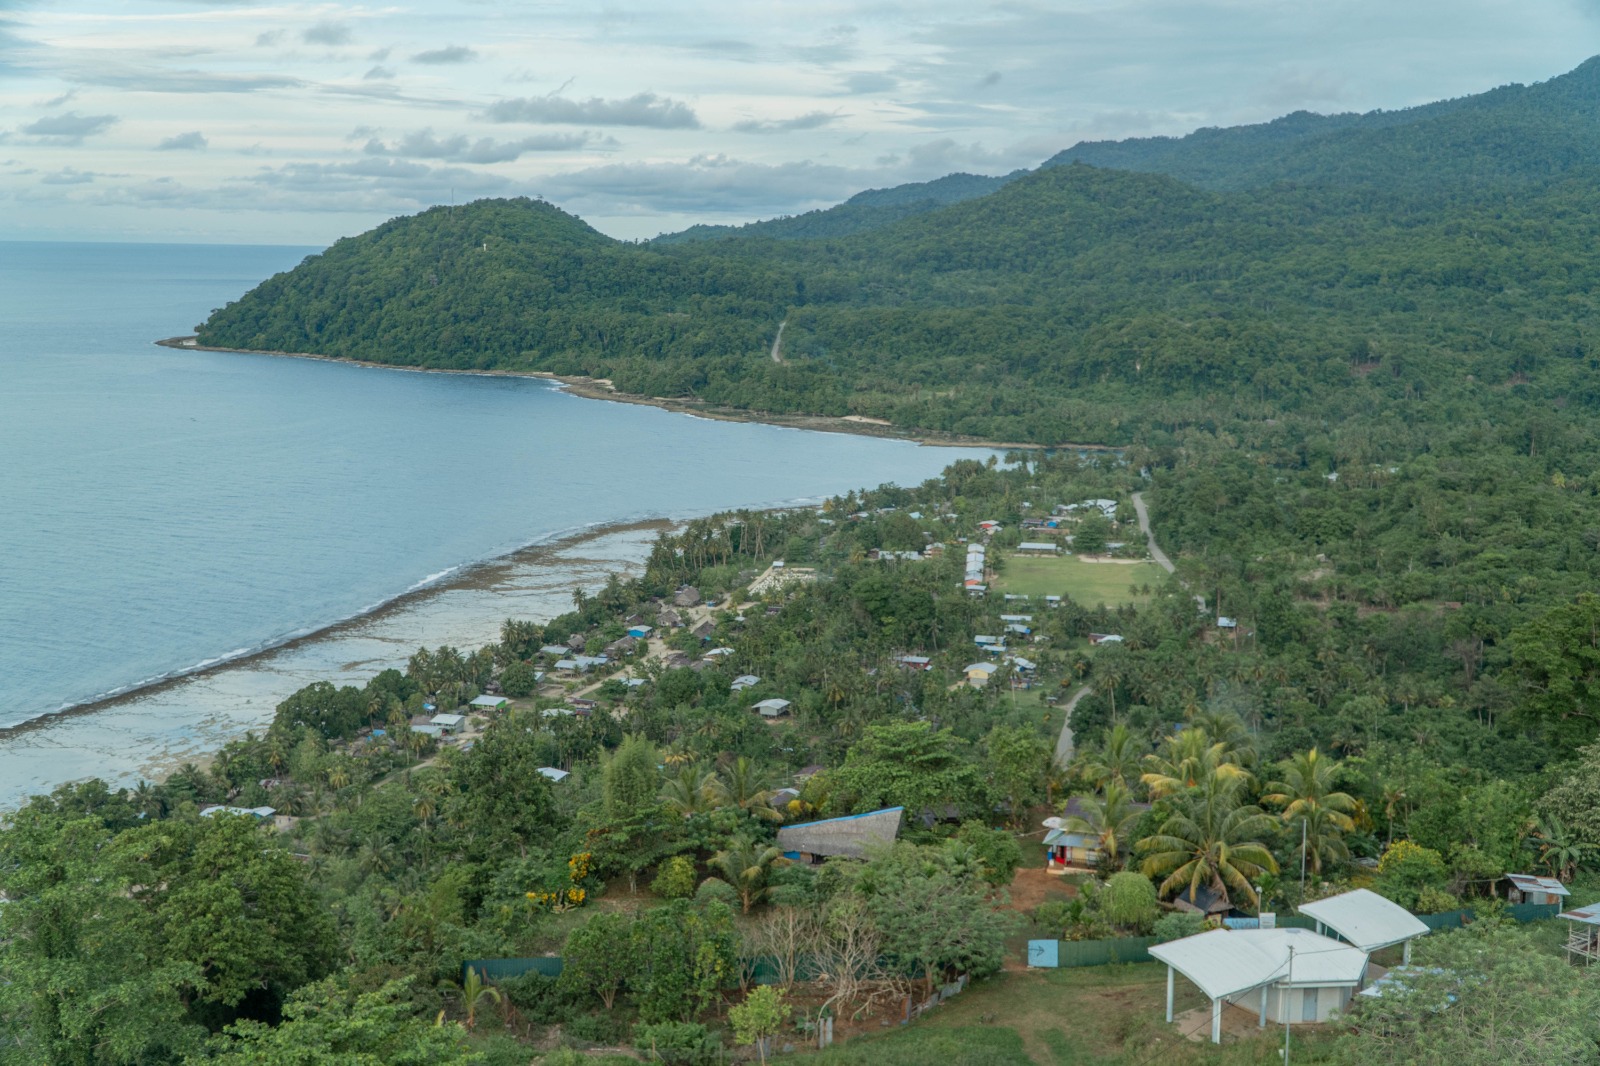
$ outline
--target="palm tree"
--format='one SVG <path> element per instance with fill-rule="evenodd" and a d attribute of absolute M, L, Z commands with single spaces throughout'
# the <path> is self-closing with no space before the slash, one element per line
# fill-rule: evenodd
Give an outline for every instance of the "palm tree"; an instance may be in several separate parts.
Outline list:
<path fill-rule="evenodd" d="M 1240 754 L 1223 741 L 1213 741 L 1203 728 L 1191 728 L 1164 739 L 1157 753 L 1145 756 L 1146 771 L 1140 779 L 1149 788 L 1151 797 L 1157 799 L 1201 785 L 1214 778 L 1242 782 L 1250 779 L 1250 774 L 1239 764 Z"/>
<path fill-rule="evenodd" d="M 782 821 L 782 814 L 772 806 L 773 791 L 765 782 L 760 772 L 748 757 L 741 756 L 725 771 L 725 776 L 720 779 L 715 795 L 718 806 L 734 806 L 757 818 L 773 822 Z"/>
<path fill-rule="evenodd" d="M 661 799 L 665 804 L 685 817 L 715 809 L 716 805 L 715 797 L 720 791 L 722 786 L 715 772 L 698 767 L 685 765 L 680 767 L 677 774 L 668 778 L 662 788 Z"/>
<path fill-rule="evenodd" d="M 767 881 L 772 867 L 783 859 L 777 847 L 760 846 L 746 839 L 740 839 L 730 848 L 716 854 L 710 862 L 738 892 L 744 913 L 749 913 L 753 905 L 764 900 L 768 892 Z"/>
<path fill-rule="evenodd" d="M 461 997 L 466 1016 L 465 1024 L 468 1029 L 474 1028 L 476 1010 L 486 998 L 498 1003 L 502 1003 L 502 994 L 495 988 L 485 983 L 475 969 L 469 966 L 466 970 L 465 981 L 459 985 L 451 981 L 442 981 L 439 986 L 441 990 L 455 993 Z"/>
<path fill-rule="evenodd" d="M 1124 723 L 1119 723 L 1104 732 L 1099 750 L 1086 751 L 1081 769 L 1084 776 L 1099 789 L 1111 781 L 1126 784 L 1139 778 L 1141 760 L 1148 748 L 1146 740 Z"/>
<path fill-rule="evenodd" d="M 1135 849 L 1145 856 L 1140 869 L 1148 876 L 1165 877 L 1158 890 L 1163 895 L 1180 890 L 1187 891 L 1192 902 L 1201 886 L 1216 888 L 1227 899 L 1259 904 L 1252 882 L 1265 872 L 1277 872 L 1277 864 L 1265 842 L 1275 829 L 1275 820 L 1257 807 L 1242 801 L 1244 778 L 1236 776 L 1213 776 L 1200 786 L 1186 790 L 1175 797 L 1174 809 L 1157 834 L 1139 841 Z"/>
<path fill-rule="evenodd" d="M 1081 814 L 1067 817 L 1064 824 L 1068 832 L 1092 836 L 1097 840 L 1099 852 L 1110 860 L 1113 865 L 1120 866 L 1122 852 L 1126 850 L 1127 838 L 1144 812 L 1134 807 L 1132 795 L 1128 788 L 1118 780 L 1107 781 L 1100 796 L 1084 796 L 1077 798 Z"/>
<path fill-rule="evenodd" d="M 1586 858 L 1594 854 L 1598 849 L 1593 845 L 1582 841 L 1555 815 L 1537 818 L 1534 830 L 1529 842 L 1536 850 L 1542 863 L 1558 880 L 1569 881 Z"/>
<path fill-rule="evenodd" d="M 1339 861 L 1349 857 L 1342 836 L 1354 828 L 1353 814 L 1358 808 L 1357 801 L 1346 793 L 1333 790 L 1339 763 L 1321 757 L 1317 748 L 1313 749 L 1296 755 L 1282 765 L 1284 780 L 1268 783 L 1262 802 L 1283 808 L 1282 817 L 1286 824 L 1302 823 L 1311 870 L 1318 875 L 1322 873 L 1325 859 Z"/>

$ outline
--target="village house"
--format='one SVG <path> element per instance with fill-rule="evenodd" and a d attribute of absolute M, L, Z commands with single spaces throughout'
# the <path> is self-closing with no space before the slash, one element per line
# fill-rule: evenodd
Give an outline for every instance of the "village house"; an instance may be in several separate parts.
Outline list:
<path fill-rule="evenodd" d="M 465 716 L 458 714 L 441 713 L 433 716 L 429 723 L 439 727 L 442 735 L 454 735 L 460 732 L 466 723 Z"/>
<path fill-rule="evenodd" d="M 657 621 L 660 626 L 670 628 L 679 628 L 684 624 L 681 614 L 673 608 L 663 607 L 657 617 Z"/>
<path fill-rule="evenodd" d="M 1174 974 L 1181 974 L 1211 1000 L 1211 1041 L 1221 1043 L 1221 1012 L 1226 1002 L 1257 1013 L 1259 1025 L 1325 1022 L 1345 1008 L 1366 979 L 1368 953 L 1308 930 L 1295 928 L 1233 929 L 1216 929 L 1148 948 L 1149 955 L 1167 965 L 1166 1020 L 1173 1022 Z"/>
<path fill-rule="evenodd" d="M 691 630 L 692 635 L 702 640 L 707 640 L 712 636 L 716 628 L 715 623 L 709 619 L 703 621 Z"/>
<path fill-rule="evenodd" d="M 768 718 L 775 718 L 788 713 L 791 706 L 791 701 L 779 698 L 770 698 L 758 702 L 751 706 L 762 716 Z"/>
<path fill-rule="evenodd" d="M 551 767 L 541 767 L 536 772 L 554 782 L 559 782 L 570 776 L 570 772 L 562 769 Z"/>
<path fill-rule="evenodd" d="M 750 675 L 746 674 L 735 678 L 730 687 L 732 692 L 737 692 L 754 687 L 760 683 L 760 677 L 756 675 Z"/>
<path fill-rule="evenodd" d="M 990 662 L 979 662 L 967 665 L 964 670 L 964 677 L 969 687 L 976 688 L 985 687 L 1000 668 L 997 664 Z"/>
<path fill-rule="evenodd" d="M 1031 541 L 1018 543 L 1017 552 L 1023 555 L 1058 555 L 1060 551 L 1059 545 L 1054 542 L 1044 542 Z"/>
<path fill-rule="evenodd" d="M 503 696 L 483 694 L 470 701 L 469 706 L 475 709 L 486 711 L 500 711 L 509 705 L 509 700 Z"/>
<path fill-rule="evenodd" d="M 686 608 L 698 605 L 701 599 L 698 589 L 692 586 L 682 586 L 675 591 L 673 598 L 673 606 L 680 608 Z"/>
<path fill-rule="evenodd" d="M 931 658 L 923 656 L 909 655 L 899 656 L 897 660 L 902 667 L 913 670 L 924 671 L 931 669 L 932 663 Z"/>

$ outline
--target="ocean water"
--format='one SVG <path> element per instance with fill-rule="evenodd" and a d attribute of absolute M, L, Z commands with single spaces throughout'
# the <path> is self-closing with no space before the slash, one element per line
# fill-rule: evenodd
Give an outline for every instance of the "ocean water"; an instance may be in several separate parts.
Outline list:
<path fill-rule="evenodd" d="M 975 451 L 711 420 L 570 396 L 546 381 L 371 369 L 318 361 L 167 349 L 153 340 L 187 332 L 211 310 L 308 254 L 309 248 L 0 242 L 0 807 L 61 781 L 97 774 L 119 782 L 152 773 L 269 719 L 276 700 L 316 676 L 360 680 L 427 643 L 482 644 L 506 616 L 547 617 L 566 608 L 573 586 L 592 586 L 641 560 L 655 531 L 637 528 L 472 570 L 473 565 L 609 524 L 684 518 L 733 507 L 785 505 L 879 482 L 918 483 Z M 78 716 L 54 714 L 122 691 L 131 695 Z M 432 588 L 391 610 L 370 613 L 408 592 Z M 183 683 L 148 689 L 152 681 L 199 672 Z"/>

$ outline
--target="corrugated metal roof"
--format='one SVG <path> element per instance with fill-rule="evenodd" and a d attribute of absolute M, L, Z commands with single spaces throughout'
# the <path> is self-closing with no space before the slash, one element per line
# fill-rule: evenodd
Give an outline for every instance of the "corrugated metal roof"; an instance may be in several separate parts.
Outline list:
<path fill-rule="evenodd" d="M 1537 892 L 1564 897 L 1571 894 L 1566 886 L 1556 879 L 1524 874 L 1508 874 L 1504 875 L 1515 887 L 1524 892 Z"/>
<path fill-rule="evenodd" d="M 1557 917 L 1571 921 L 1600 926 L 1600 901 L 1583 907 L 1576 908 L 1562 913 Z"/>
<path fill-rule="evenodd" d="M 1229 931 L 1221 929 L 1150 947 L 1149 954 L 1179 971 L 1213 1000 L 1269 984 L 1294 986 L 1357 985 L 1363 979 L 1368 953 L 1307 930 L 1288 928 Z"/>
<path fill-rule="evenodd" d="M 1300 914 L 1314 919 L 1335 932 L 1353 946 L 1369 952 L 1406 941 L 1429 932 L 1429 927 L 1401 906 L 1366 888 L 1353 891 L 1299 906 Z"/>

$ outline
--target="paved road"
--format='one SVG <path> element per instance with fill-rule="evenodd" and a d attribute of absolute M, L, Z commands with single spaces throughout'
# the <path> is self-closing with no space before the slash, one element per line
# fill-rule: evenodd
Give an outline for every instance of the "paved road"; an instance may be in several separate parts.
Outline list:
<path fill-rule="evenodd" d="M 1154 561 L 1169 573 L 1173 573 L 1175 569 L 1174 564 L 1156 542 L 1150 529 L 1147 508 L 1140 492 L 1133 492 L 1132 497 L 1140 530 L 1146 536 L 1148 551 Z M 1194 598 L 1201 613 L 1208 613 L 1205 598 L 1201 595 L 1195 593 Z"/>
<path fill-rule="evenodd" d="M 1083 686 L 1072 696 L 1064 707 L 1064 723 L 1056 746 L 1054 760 L 1057 766 L 1066 767 L 1075 755 L 1075 741 L 1071 723 L 1072 714 L 1078 702 L 1092 691 L 1089 686 Z"/>
<path fill-rule="evenodd" d="M 1147 538 L 1147 548 L 1153 560 L 1169 573 L 1175 572 L 1175 566 L 1156 542 L 1150 529 L 1147 507 L 1140 492 L 1133 492 L 1132 497 L 1140 530 Z"/>
<path fill-rule="evenodd" d="M 786 328 L 787 320 L 785 319 L 780 324 L 772 347 L 770 353 L 772 361 L 778 364 L 782 364 L 781 351 L 781 341 L 784 329 Z"/>

